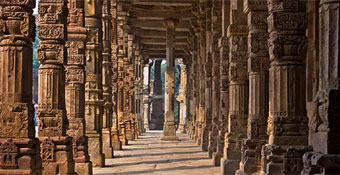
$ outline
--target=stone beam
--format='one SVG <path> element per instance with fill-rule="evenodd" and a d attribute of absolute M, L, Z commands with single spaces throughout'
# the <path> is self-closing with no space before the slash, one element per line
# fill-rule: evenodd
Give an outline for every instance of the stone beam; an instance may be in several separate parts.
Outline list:
<path fill-rule="evenodd" d="M 133 10 L 130 14 L 131 17 L 134 18 L 149 20 L 163 20 L 169 18 L 178 18 L 182 20 L 189 20 L 192 18 L 192 14 L 191 11 L 186 11 L 189 9 L 185 9 L 185 11 L 181 10 L 173 10 L 169 9 L 165 10 L 160 10 L 146 9 L 144 10 Z"/>
<path fill-rule="evenodd" d="M 151 37 L 149 38 L 155 37 L 159 37 L 166 38 L 166 31 L 154 30 L 143 30 L 139 28 L 133 28 L 133 32 L 135 36 L 136 35 L 144 37 Z M 176 32 L 176 39 L 178 36 L 183 37 L 181 36 L 185 37 L 184 36 L 188 37 L 189 36 L 189 32 L 182 31 L 180 32 Z"/>
<path fill-rule="evenodd" d="M 166 0 L 132 0 L 132 5 L 144 5 L 161 6 L 185 6 L 190 7 L 192 3 L 191 0 L 170 0 L 172 1 Z"/>
<path fill-rule="evenodd" d="M 153 51 L 154 50 L 164 50 L 164 53 L 166 48 L 165 45 L 145 45 L 144 49 L 147 50 Z M 179 51 L 177 50 L 185 51 L 187 50 L 187 46 L 183 45 L 179 45 L 175 47 L 175 50 Z"/>
<path fill-rule="evenodd" d="M 129 21 L 128 23 L 132 26 L 137 27 L 141 27 L 158 28 L 164 28 L 165 30 L 163 23 L 164 25 L 163 20 L 145 20 L 133 19 L 129 19 Z M 185 28 L 186 29 L 191 28 L 191 26 L 190 22 L 186 21 L 180 20 L 176 26 L 177 29 Z"/>
<path fill-rule="evenodd" d="M 150 39 L 141 39 L 140 42 L 144 44 L 148 44 L 161 45 L 166 45 L 166 39 L 158 38 L 152 38 Z M 176 39 L 176 45 L 187 45 L 188 43 L 187 44 L 187 39 Z"/>

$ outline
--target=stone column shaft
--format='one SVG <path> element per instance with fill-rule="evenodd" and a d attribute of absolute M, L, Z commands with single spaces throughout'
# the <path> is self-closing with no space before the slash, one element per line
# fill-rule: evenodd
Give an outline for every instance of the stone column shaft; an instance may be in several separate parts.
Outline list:
<path fill-rule="evenodd" d="M 67 40 L 67 24 L 66 26 L 67 19 L 66 0 L 59 1 L 39 0 L 39 32 L 38 34 L 41 41 L 37 50 L 37 57 L 41 64 L 39 68 L 39 105 L 37 113 L 39 121 L 39 137 L 41 144 L 41 156 L 43 164 L 43 174 L 53 174 L 58 171 L 61 174 L 74 174 L 74 163 L 72 151 L 72 137 L 68 137 L 66 133 L 68 126 L 65 107 L 65 70 L 64 66 L 66 63 L 65 41 Z"/>
<path fill-rule="evenodd" d="M 290 0 L 285 2 L 274 0 L 268 0 L 269 18 L 268 16 L 269 45 L 270 60 L 271 62 L 269 72 L 269 108 L 268 127 L 267 131 L 269 136 L 268 144 L 262 148 L 262 162 L 261 173 L 266 174 L 300 174 L 302 167 L 302 154 L 307 151 L 308 137 L 308 119 L 306 116 L 306 83 L 305 64 L 307 39 L 305 35 L 307 23 L 306 14 L 306 1 L 298 0 Z M 291 168 L 291 162 L 296 164 L 296 168 Z M 281 25 L 283 21 L 286 25 Z"/>
<path fill-rule="evenodd" d="M 148 131 L 150 128 L 149 129 L 149 125 L 150 103 L 150 98 L 149 96 L 150 90 L 149 86 L 150 82 L 150 65 L 148 64 L 146 64 L 143 69 L 143 78 L 144 76 L 143 83 L 143 96 L 144 118 L 144 129 Z"/>
<path fill-rule="evenodd" d="M 95 0 L 84 1 L 85 7 L 85 26 L 87 30 L 88 36 L 88 40 L 86 44 L 86 72 L 85 95 L 85 108 L 86 130 L 86 134 L 89 140 L 89 149 L 90 159 L 94 166 L 99 166 L 101 167 L 105 165 L 103 150 L 102 132 L 103 124 L 103 106 L 104 104 L 103 99 L 102 76 L 102 63 L 103 57 L 102 57 L 103 47 L 102 38 L 103 34 L 102 29 L 102 23 L 101 19 L 102 15 L 102 0 L 94 1 Z"/>
<path fill-rule="evenodd" d="M 202 101 L 204 104 L 204 115 L 201 116 L 204 120 L 204 124 L 202 129 L 201 142 L 201 148 L 204 152 L 208 151 L 209 141 L 209 134 L 212 129 L 212 103 L 213 99 L 212 92 L 212 63 L 213 65 L 212 56 L 213 54 L 211 48 L 210 50 L 210 45 L 212 42 L 212 35 L 213 35 L 211 31 L 212 21 L 212 3 L 211 1 L 208 1 L 204 2 L 204 7 L 205 23 L 201 25 L 205 25 L 205 30 L 201 31 L 205 36 L 205 40 L 201 41 L 205 43 L 204 47 L 200 48 L 205 50 L 205 54 L 203 58 L 204 72 L 205 76 L 204 85 L 204 96 L 202 97 Z"/>
<path fill-rule="evenodd" d="M 230 16 L 231 20 L 228 28 L 229 46 L 230 44 L 229 61 L 230 65 L 229 74 L 230 85 L 229 92 L 229 105 L 228 128 L 228 132 L 225 136 L 225 141 L 226 145 L 224 165 L 222 165 L 222 172 L 224 175 L 235 174 L 235 172 L 239 167 L 239 163 L 241 159 L 241 147 L 243 139 L 246 137 L 247 128 L 249 93 L 249 83 L 247 71 L 247 64 L 248 54 L 247 49 L 248 33 L 248 29 L 246 25 L 246 16 L 243 12 L 243 1 L 232 0 L 230 6 L 231 10 Z"/>
<path fill-rule="evenodd" d="M 69 124 L 67 135 L 72 136 L 73 138 L 73 157 L 75 161 L 75 172 L 79 174 L 89 175 L 92 174 L 92 162 L 89 161 L 88 146 L 88 137 L 85 136 L 85 73 L 85 50 L 87 38 L 87 32 L 84 26 L 84 3 L 77 3 L 76 0 L 70 0 L 68 4 L 69 16 L 67 32 L 68 39 L 66 43 L 67 52 L 66 81 L 65 96 L 67 116 Z"/>
<path fill-rule="evenodd" d="M 267 22 L 268 11 L 267 10 L 267 4 L 266 0 L 258 0 L 256 4 L 252 0 L 247 0 L 244 7 L 244 11 L 247 15 L 249 32 L 248 37 L 248 48 L 249 56 L 248 61 L 249 83 L 249 112 L 247 137 L 242 144 L 242 156 L 240 164 L 240 168 L 237 172 L 237 174 L 248 174 L 259 173 L 261 168 L 261 147 L 266 143 L 268 138 L 266 132 L 268 110 L 269 76 L 269 54 L 267 44 L 268 37 Z"/>
<path fill-rule="evenodd" d="M 117 40 L 118 44 L 117 63 L 117 70 L 118 74 L 117 85 L 117 111 L 118 119 L 119 137 L 122 142 L 123 145 L 127 145 L 128 143 L 126 136 L 124 113 L 125 109 L 124 86 L 124 79 L 125 75 L 124 68 L 124 60 L 127 55 L 127 45 L 125 41 L 125 38 L 124 25 L 126 22 L 127 18 L 122 11 L 122 15 L 117 16 Z M 122 4 L 117 3 L 117 15 L 118 15 L 120 11 L 118 9 L 122 8 Z"/>
<path fill-rule="evenodd" d="M 180 120 L 179 127 L 179 131 L 183 133 L 187 132 L 185 131 L 187 126 L 187 69 L 186 71 L 187 67 L 184 64 L 182 59 L 179 59 L 178 61 L 181 68 L 180 78 L 180 82 L 179 95 L 177 98 L 177 102 L 178 100 L 180 104 L 180 117 L 179 122 Z"/>
<path fill-rule="evenodd" d="M 221 36 L 222 13 L 222 1 L 214 0 L 213 1 L 211 16 L 212 24 L 211 28 L 212 36 L 212 40 L 210 44 L 210 49 L 212 53 L 212 129 L 209 135 L 209 145 L 208 149 L 209 153 L 209 157 L 214 159 L 213 160 L 214 165 L 219 165 L 220 161 L 217 157 L 212 157 L 217 150 L 217 142 L 219 131 L 219 114 L 220 92 L 220 51 L 218 45 L 219 40 Z"/>
<path fill-rule="evenodd" d="M 118 51 L 118 41 L 117 20 L 117 5 L 116 1 L 111 1 L 111 6 L 110 10 L 111 16 L 111 34 L 110 38 L 111 44 L 111 57 L 112 67 L 111 65 L 112 73 L 111 81 L 112 85 L 112 103 L 113 107 L 112 114 L 112 126 L 111 131 L 112 139 L 112 146 L 114 150 L 121 150 L 122 148 L 122 143 L 120 140 L 119 135 L 119 131 L 118 122 L 119 124 L 118 115 L 118 97 L 117 99 L 118 93 L 118 55 L 117 57 Z"/>
<path fill-rule="evenodd" d="M 111 66 L 112 68 L 111 55 L 111 30 L 112 26 L 111 21 L 111 15 L 110 11 L 111 7 L 111 2 L 108 0 L 103 0 L 102 13 L 102 30 L 103 34 L 102 37 L 103 47 L 102 58 L 103 56 L 102 63 L 102 76 L 103 98 L 104 102 L 103 109 L 103 126 L 102 130 L 103 152 L 106 158 L 113 158 L 114 152 L 113 154 L 111 127 L 112 127 L 112 112 L 113 108 L 112 99 L 112 86 L 111 81 L 112 71 Z"/>
<path fill-rule="evenodd" d="M 41 174 L 42 171 L 40 155 L 39 140 L 35 138 L 34 119 L 33 121 L 34 110 L 32 102 L 32 55 L 33 57 L 32 43 L 35 37 L 35 19 L 32 15 L 32 10 L 35 6 L 35 1 L 23 1 L 1 0 L 0 5 L 1 10 L 0 13 L 0 65 L 0 112 L 0 175 L 11 174 L 22 174 L 26 175 L 33 174 Z"/>
<path fill-rule="evenodd" d="M 165 91 L 165 120 L 163 130 L 163 134 L 161 138 L 162 141 L 175 141 L 179 139 L 176 135 L 176 130 L 174 114 L 174 99 L 175 101 L 174 94 L 175 96 L 174 91 L 175 69 L 175 60 L 174 56 L 175 42 L 175 21 L 173 20 L 165 20 L 165 25 L 167 29 L 166 34 L 166 43 L 167 41 L 166 50 L 166 60 Z"/>

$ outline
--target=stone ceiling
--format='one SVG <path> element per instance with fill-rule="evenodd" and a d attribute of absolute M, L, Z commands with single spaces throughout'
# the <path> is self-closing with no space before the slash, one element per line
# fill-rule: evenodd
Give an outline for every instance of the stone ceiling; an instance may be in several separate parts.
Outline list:
<path fill-rule="evenodd" d="M 130 28 L 130 33 L 134 35 L 135 37 L 143 47 L 144 52 L 147 53 L 150 59 L 166 59 L 166 29 L 164 25 L 164 19 L 177 19 L 176 30 L 176 37 L 175 58 L 184 58 L 188 57 L 189 46 L 191 41 L 190 32 L 192 30 L 191 26 L 190 21 L 193 17 L 191 12 L 192 0 L 127 0 L 124 4 L 124 10 L 128 11 L 128 25 Z"/>

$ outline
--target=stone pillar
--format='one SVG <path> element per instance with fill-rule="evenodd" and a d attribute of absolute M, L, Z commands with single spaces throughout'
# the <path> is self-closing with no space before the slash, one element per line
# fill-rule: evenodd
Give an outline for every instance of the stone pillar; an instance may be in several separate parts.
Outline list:
<path fill-rule="evenodd" d="M 176 135 L 176 128 L 174 118 L 174 92 L 175 68 L 174 64 L 175 64 L 174 52 L 175 46 L 175 25 L 176 21 L 174 20 L 168 19 L 170 20 L 165 20 L 166 34 L 166 39 L 167 43 L 166 48 L 166 60 L 165 91 L 165 120 L 163 130 L 163 134 L 161 138 L 161 141 L 176 141 L 179 139 Z"/>
<path fill-rule="evenodd" d="M 267 0 L 258 0 L 256 4 L 251 0 L 247 0 L 245 3 L 244 10 L 247 15 L 249 32 L 248 37 L 248 48 L 249 56 L 248 61 L 249 83 L 249 112 L 247 137 L 242 144 L 242 156 L 239 169 L 236 174 L 242 175 L 247 174 L 259 173 L 261 168 L 261 147 L 266 143 L 268 138 L 266 132 L 268 110 L 269 104 L 268 105 L 269 81 L 268 83 L 269 75 L 269 54 L 267 44 L 268 37 L 267 22 L 268 13 L 267 8 Z"/>
<path fill-rule="evenodd" d="M 150 99 L 149 95 L 150 91 L 149 85 L 150 83 L 150 65 L 148 64 L 146 64 L 143 69 L 143 96 L 144 118 L 144 129 L 148 131 L 150 129 L 149 127 L 149 123 L 150 105 Z"/>
<path fill-rule="evenodd" d="M 112 73 L 112 103 L 113 107 L 112 108 L 112 124 L 111 133 L 112 137 L 111 142 L 112 140 L 112 146 L 114 150 L 121 150 L 122 148 L 122 143 L 120 140 L 119 136 L 118 123 L 119 123 L 118 118 L 118 100 L 117 96 L 118 90 L 118 61 L 117 56 L 118 52 L 117 33 L 117 5 L 116 1 L 111 1 L 111 6 L 110 10 L 111 14 L 111 26 L 112 24 L 111 31 L 111 37 L 110 35 L 111 41 L 111 57 L 112 67 L 111 65 Z"/>
<path fill-rule="evenodd" d="M 180 81 L 179 94 L 176 100 L 180 102 L 180 116 L 179 129 L 178 129 L 181 133 L 185 133 L 186 132 L 187 122 L 187 68 L 185 64 L 183 63 L 183 59 L 179 59 L 178 62 L 180 66 L 181 70 L 180 75 Z"/>
<path fill-rule="evenodd" d="M 213 0 L 212 3 L 212 7 L 211 16 L 212 24 L 210 29 L 212 34 L 212 36 L 209 48 L 212 54 L 212 87 L 211 91 L 212 97 L 212 126 L 211 130 L 209 134 L 209 144 L 208 149 L 209 157 L 212 158 L 215 151 L 216 153 L 217 150 L 217 142 L 219 131 L 219 114 L 220 92 L 220 53 L 218 45 L 218 40 L 220 39 L 221 35 L 221 25 L 222 21 L 221 18 L 222 16 L 221 11 L 222 5 L 221 1 L 217 0 Z M 213 162 L 215 166 L 216 162 L 214 158 Z M 221 161 L 217 160 L 218 164 Z"/>
<path fill-rule="evenodd" d="M 249 92 L 249 87 L 247 69 L 247 64 L 248 54 L 247 49 L 248 33 L 248 29 L 246 25 L 246 16 L 243 12 L 243 1 L 233 0 L 231 2 L 230 24 L 228 28 L 228 34 L 230 47 L 229 58 L 230 67 L 229 71 L 230 87 L 229 108 L 228 125 L 228 132 L 225 136 L 225 159 L 222 166 L 222 173 L 225 175 L 234 175 L 236 170 L 239 168 L 239 163 L 241 159 L 241 147 L 243 139 L 246 137 L 247 131 Z"/>
<path fill-rule="evenodd" d="M 35 138 L 35 132 L 33 116 L 34 112 L 32 101 L 32 57 L 33 53 L 32 48 L 32 43 L 35 37 L 35 19 L 32 15 L 32 10 L 35 6 L 35 1 L 23 1 L 1 0 L 0 5 L 1 10 L 0 13 L 0 65 L 0 112 L 0 175 L 11 174 L 22 174 L 26 175 L 33 174 L 41 174 L 41 162 L 39 150 L 39 140 Z"/>
<path fill-rule="evenodd" d="M 210 1 L 205 1 L 204 6 L 205 24 L 205 30 L 201 31 L 204 32 L 205 38 L 206 39 L 201 42 L 205 42 L 205 47 L 200 48 L 203 50 L 204 48 L 205 52 L 205 53 L 203 57 L 204 72 L 205 76 L 204 85 L 204 97 L 202 97 L 202 101 L 204 104 L 204 115 L 202 115 L 204 119 L 204 122 L 202 130 L 201 141 L 201 147 L 202 151 L 206 152 L 208 151 L 209 141 L 209 134 L 212 129 L 212 100 L 213 102 L 212 93 L 212 50 L 210 50 L 210 47 L 212 39 L 212 34 L 211 30 L 212 20 L 211 18 L 212 14 L 212 2 Z"/>
<path fill-rule="evenodd" d="M 102 29 L 102 23 L 101 19 L 102 11 L 102 0 L 95 1 L 93 0 L 86 0 L 85 3 L 85 26 L 87 30 L 88 36 L 88 40 L 86 44 L 86 72 L 85 95 L 85 108 L 86 130 L 86 134 L 89 140 L 89 149 L 90 159 L 94 166 L 99 166 L 101 167 L 105 165 L 103 150 L 102 134 L 103 118 L 103 107 L 102 74 Z"/>
<path fill-rule="evenodd" d="M 63 0 L 59 1 L 39 0 L 39 32 L 38 34 L 41 41 L 37 50 L 37 57 L 41 64 L 39 68 L 39 105 L 37 113 L 39 121 L 39 139 L 41 143 L 41 155 L 43 166 L 43 174 L 74 174 L 74 163 L 72 151 L 72 137 L 68 137 L 66 133 L 68 127 L 65 106 L 65 73 L 64 64 L 66 64 L 65 44 L 67 27 L 66 24 L 67 20 L 66 15 L 67 2 Z"/>
<path fill-rule="evenodd" d="M 261 168 L 262 174 L 300 174 L 302 167 L 302 154 L 307 151 L 308 137 L 308 119 L 306 115 L 306 83 L 305 64 L 307 39 L 305 35 L 307 23 L 306 12 L 306 1 L 302 0 L 292 0 L 286 1 L 268 0 L 269 17 L 268 18 L 268 29 L 270 38 L 268 42 L 271 63 L 269 73 L 269 110 L 268 127 L 267 131 L 269 136 L 268 144 L 262 147 L 262 164 Z"/>
<path fill-rule="evenodd" d="M 76 0 L 69 0 L 68 7 L 69 12 L 68 17 L 67 36 L 67 40 L 66 44 L 67 52 L 66 81 L 65 93 L 66 109 L 66 113 L 69 125 L 67 131 L 67 135 L 73 137 L 73 157 L 75 161 L 75 173 L 87 175 L 92 174 L 92 162 L 89 161 L 88 146 L 88 138 L 85 134 L 85 71 L 85 43 L 87 39 L 87 32 L 84 26 L 84 2 L 78 4 Z"/>
<path fill-rule="evenodd" d="M 320 69 L 319 78 L 319 88 L 315 100 L 314 113 L 310 119 L 309 123 L 310 137 L 310 144 L 313 148 L 313 152 L 305 153 L 303 157 L 304 168 L 301 174 L 304 175 L 313 175 L 319 174 L 323 175 L 330 174 L 339 174 L 340 170 L 340 151 L 339 147 L 340 143 L 338 139 L 340 135 L 340 130 L 339 128 L 340 124 L 338 119 L 340 94 L 339 77 L 339 43 L 338 41 L 340 28 L 339 19 L 339 12 L 340 2 L 339 0 L 331 1 L 326 1 L 322 0 L 320 3 L 319 14 L 319 21 L 315 21 L 319 23 L 319 71 Z"/>
<path fill-rule="evenodd" d="M 119 134 L 120 142 L 121 140 L 123 145 L 127 145 L 128 143 L 127 139 L 126 138 L 126 134 L 124 118 L 125 99 L 124 96 L 124 79 L 125 75 L 124 68 L 124 59 L 127 55 L 127 45 L 125 41 L 124 32 L 124 24 L 126 24 L 127 18 L 124 13 L 124 12 L 118 11 L 123 8 L 122 4 L 118 3 L 117 5 L 117 35 L 118 49 L 117 58 L 118 72 L 117 89 L 118 87 L 117 94 L 117 110 L 118 120 Z M 121 12 L 121 15 L 118 15 L 120 12 Z"/>
<path fill-rule="evenodd" d="M 227 132 L 228 128 L 228 124 L 229 102 L 229 47 L 228 38 L 225 36 L 219 39 L 220 57 L 220 88 L 219 115 L 219 126 L 218 124 L 219 129 L 217 139 L 217 146 L 216 153 L 213 154 L 213 162 L 215 166 L 219 166 L 224 153 L 225 139 L 225 133 Z"/>
<path fill-rule="evenodd" d="M 132 35 L 128 35 L 126 36 L 127 40 L 127 57 L 124 61 L 124 68 L 125 74 L 124 81 L 125 91 L 124 95 L 125 105 L 125 115 L 124 113 L 125 123 L 126 137 L 128 141 L 130 141 L 134 140 L 134 90 L 133 92 L 134 86 L 134 73 L 133 69 L 134 55 L 134 36 Z M 125 28 L 125 33 L 128 34 L 128 32 Z"/>
<path fill-rule="evenodd" d="M 111 4 L 109 0 L 103 0 L 102 13 L 102 33 L 103 31 L 102 38 L 103 47 L 102 56 L 102 78 L 103 98 L 104 102 L 103 107 L 103 126 L 102 130 L 103 152 L 106 158 L 113 158 L 113 150 L 111 137 L 112 117 L 113 104 L 112 103 L 112 86 L 111 81 L 112 71 L 111 66 L 112 68 L 111 55 L 111 30 L 112 26 L 111 21 L 111 14 L 110 12 Z"/>
<path fill-rule="evenodd" d="M 164 121 L 164 104 L 163 102 L 164 98 L 162 94 L 162 85 L 161 70 L 161 66 L 162 60 L 155 60 L 154 69 L 154 76 L 153 87 L 152 106 L 152 110 L 150 122 L 150 129 L 153 130 L 161 130 L 163 129 Z"/>

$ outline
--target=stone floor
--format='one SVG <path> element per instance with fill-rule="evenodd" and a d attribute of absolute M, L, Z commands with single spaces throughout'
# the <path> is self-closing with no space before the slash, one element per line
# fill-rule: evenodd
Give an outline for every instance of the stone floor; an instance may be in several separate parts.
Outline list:
<path fill-rule="evenodd" d="M 94 168 L 94 174 L 99 175 L 208 175 L 218 175 L 221 168 L 212 166 L 212 160 L 208 158 L 208 154 L 200 151 L 200 147 L 195 142 L 191 140 L 184 134 L 178 134 L 181 141 L 175 142 L 160 142 L 159 139 L 162 133 L 161 131 L 150 131 L 140 136 L 138 140 L 129 142 L 129 146 L 124 146 L 122 151 L 115 151 L 116 158 L 112 159 L 106 159 L 106 167 L 102 168 Z"/>

